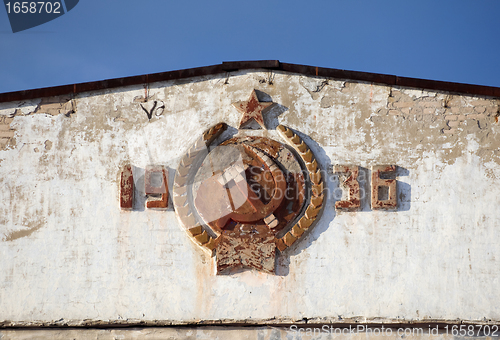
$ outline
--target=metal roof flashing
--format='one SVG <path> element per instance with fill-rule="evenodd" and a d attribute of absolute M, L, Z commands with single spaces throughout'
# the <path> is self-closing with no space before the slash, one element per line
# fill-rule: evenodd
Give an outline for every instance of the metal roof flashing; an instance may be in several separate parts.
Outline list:
<path fill-rule="evenodd" d="M 0 93 L 0 102 L 6 102 L 72 94 L 142 84 L 147 84 L 156 82 L 210 75 L 252 69 L 266 69 L 334 79 L 340 79 L 373 83 L 391 86 L 414 88 L 481 96 L 500 97 L 500 88 L 496 87 L 450 82 L 413 78 L 382 74 L 344 70 L 286 63 L 282 63 L 278 60 L 261 60 L 259 61 L 231 61 L 216 65 L 186 69 L 150 74 L 118 78 L 82 83 L 27 90 L 4 93 Z"/>

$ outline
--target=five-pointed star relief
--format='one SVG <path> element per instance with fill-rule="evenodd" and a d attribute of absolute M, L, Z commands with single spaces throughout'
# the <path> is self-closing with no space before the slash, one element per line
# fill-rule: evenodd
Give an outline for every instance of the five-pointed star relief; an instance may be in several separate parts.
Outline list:
<path fill-rule="evenodd" d="M 253 119 L 264 129 L 266 129 L 263 118 L 262 113 L 263 110 L 273 104 L 272 102 L 260 102 L 257 97 L 255 89 L 253 90 L 248 101 L 240 101 L 232 104 L 235 108 L 243 114 L 240 122 L 239 127 L 240 128 L 248 122 Z"/>

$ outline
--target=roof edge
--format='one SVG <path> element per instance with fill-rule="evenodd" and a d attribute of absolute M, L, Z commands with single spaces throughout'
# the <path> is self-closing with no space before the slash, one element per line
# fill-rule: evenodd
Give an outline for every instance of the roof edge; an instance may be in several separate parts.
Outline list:
<path fill-rule="evenodd" d="M 216 74 L 220 73 L 251 69 L 269 69 L 320 77 L 349 80 L 362 81 L 386 85 L 450 92 L 462 94 L 500 97 L 500 88 L 488 86 L 449 82 L 396 76 L 392 75 L 353 71 L 286 63 L 282 63 L 278 60 L 259 60 L 257 61 L 237 61 L 223 62 L 222 64 L 150 74 L 118 78 L 59 86 L 10 92 L 0 94 L 0 102 L 7 102 L 79 93 L 142 84 Z"/>

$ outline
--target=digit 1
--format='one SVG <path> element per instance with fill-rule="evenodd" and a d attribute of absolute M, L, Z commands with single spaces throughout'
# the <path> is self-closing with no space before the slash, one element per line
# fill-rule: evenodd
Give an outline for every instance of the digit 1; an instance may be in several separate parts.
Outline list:
<path fill-rule="evenodd" d="M 123 209 L 127 209 L 129 210 L 133 208 L 134 188 L 134 183 L 132 169 L 132 165 L 126 165 L 123 169 L 121 173 L 120 192 L 120 207 Z"/>

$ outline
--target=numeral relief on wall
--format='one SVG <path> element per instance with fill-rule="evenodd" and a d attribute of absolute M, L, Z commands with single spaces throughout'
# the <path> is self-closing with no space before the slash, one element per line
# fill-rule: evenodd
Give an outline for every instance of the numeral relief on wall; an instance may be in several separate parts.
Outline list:
<path fill-rule="evenodd" d="M 126 165 L 123 169 L 121 173 L 120 192 L 120 208 L 129 210 L 133 208 L 134 194 L 134 185 L 133 174 L 131 165 Z"/>
<path fill-rule="evenodd" d="M 342 200 L 338 201 L 334 204 L 336 209 L 352 211 L 360 209 L 360 190 L 359 183 L 357 179 L 359 172 L 359 166 L 346 165 L 342 166 L 338 165 L 333 168 L 334 173 L 346 174 L 346 179 L 342 182 L 341 186 L 348 190 L 348 200 Z"/>
<path fill-rule="evenodd" d="M 371 210 L 393 210 L 397 209 L 397 183 L 396 179 L 385 179 L 380 177 L 387 173 L 393 173 L 397 170 L 395 165 L 380 165 L 376 166 L 372 166 L 371 183 Z M 336 165 L 333 169 L 333 173 L 345 174 L 345 178 L 341 184 L 341 186 L 344 190 L 348 190 L 348 199 L 344 200 L 340 200 L 335 203 L 335 208 L 338 210 L 355 211 L 360 209 L 361 205 L 360 188 L 359 183 L 357 178 L 359 174 L 359 167 L 351 165 Z"/>
<path fill-rule="evenodd" d="M 152 209 L 166 209 L 168 206 L 168 194 L 169 194 L 167 177 L 168 179 L 168 171 L 162 166 L 148 166 L 145 171 L 144 180 L 145 193 L 147 197 L 146 202 L 146 207 Z M 134 201 L 134 196 L 135 186 L 133 173 L 131 165 L 126 165 L 121 172 L 120 191 L 120 207 L 123 209 L 129 210 L 133 209 Z"/>
<path fill-rule="evenodd" d="M 168 204 L 168 189 L 167 178 L 165 169 L 161 166 L 151 166 L 146 169 L 145 176 L 145 192 L 148 197 L 147 204 L 146 203 L 147 208 L 158 208 L 162 209 L 167 208 Z M 152 199 L 158 197 L 161 199 Z"/>
<path fill-rule="evenodd" d="M 381 165 L 379 166 L 372 166 L 372 170 L 371 183 L 372 187 L 371 194 L 371 206 L 373 210 L 381 209 L 386 210 L 393 210 L 397 208 L 397 181 L 394 179 L 382 179 L 381 176 L 382 173 L 391 173 L 396 171 L 396 165 Z"/>

